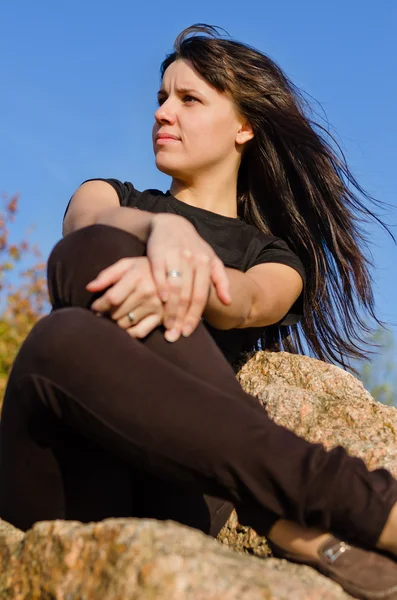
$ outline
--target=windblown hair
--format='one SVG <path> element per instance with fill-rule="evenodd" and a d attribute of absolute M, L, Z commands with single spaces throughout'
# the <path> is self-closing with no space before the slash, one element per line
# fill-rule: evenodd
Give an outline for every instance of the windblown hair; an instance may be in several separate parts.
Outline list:
<path fill-rule="evenodd" d="M 229 93 L 238 111 L 249 120 L 256 136 L 245 145 L 238 176 L 237 197 L 239 216 L 262 231 L 282 238 L 301 259 L 306 270 L 307 278 L 304 294 L 304 317 L 299 324 L 287 327 L 273 326 L 265 328 L 260 342 L 262 348 L 301 353 L 309 352 L 317 358 L 348 366 L 348 359 L 367 358 L 367 336 L 373 329 L 368 322 L 368 316 L 381 326 L 385 325 L 376 317 L 369 268 L 373 265 L 363 251 L 367 241 L 362 224 L 373 218 L 395 239 L 392 233 L 376 214 L 366 207 L 347 185 L 345 179 L 368 200 L 377 206 L 386 205 L 366 193 L 353 176 L 340 147 L 328 131 L 309 117 L 314 112 L 302 94 L 275 62 L 251 46 L 218 36 L 218 27 L 197 23 L 183 31 L 175 39 L 174 51 L 165 58 L 160 69 L 162 79 L 168 66 L 179 58 L 190 60 L 197 72 L 218 91 Z M 324 134 L 335 142 L 341 156 L 331 146 Z"/>

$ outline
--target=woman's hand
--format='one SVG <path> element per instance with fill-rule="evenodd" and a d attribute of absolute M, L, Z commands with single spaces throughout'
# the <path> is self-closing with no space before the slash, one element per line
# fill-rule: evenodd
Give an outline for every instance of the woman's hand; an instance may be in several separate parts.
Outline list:
<path fill-rule="evenodd" d="M 180 216 L 167 213 L 160 213 L 153 217 L 147 244 L 146 254 L 151 263 L 153 275 L 161 300 L 165 302 L 164 311 L 164 325 L 167 330 L 165 334 L 166 339 L 172 342 L 177 340 L 181 334 L 187 336 L 191 334 L 199 323 L 209 297 L 211 281 L 214 285 L 219 299 L 225 304 L 231 304 L 231 299 L 229 289 L 229 282 L 223 262 L 219 259 L 209 244 L 203 240 L 194 227 L 188 220 Z M 170 277 L 168 274 L 171 270 L 182 274 L 177 277 Z"/>
<path fill-rule="evenodd" d="M 99 298 L 94 301 L 90 307 L 93 311 L 101 313 L 108 313 L 111 318 L 133 338 L 143 338 L 163 322 L 164 312 L 163 304 L 159 296 L 156 284 L 153 278 L 150 261 L 146 256 L 137 257 L 123 258 L 100 272 L 94 280 L 87 284 L 86 288 L 91 292 L 97 292 L 112 286 Z M 130 322 L 128 314 L 132 310 L 134 317 L 134 324 Z"/>

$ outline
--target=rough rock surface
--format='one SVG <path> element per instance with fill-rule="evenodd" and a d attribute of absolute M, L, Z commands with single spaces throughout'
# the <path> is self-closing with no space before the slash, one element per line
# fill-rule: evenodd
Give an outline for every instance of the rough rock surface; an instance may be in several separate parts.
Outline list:
<path fill-rule="evenodd" d="M 385 467 L 397 478 L 397 408 L 383 405 L 373 399 L 363 386 L 360 381 L 342 369 L 311 358 L 284 353 L 259 352 L 238 372 L 238 378 L 244 390 L 256 397 L 265 408 L 272 419 L 313 443 L 322 443 L 328 450 L 341 444 L 351 455 L 361 457 L 371 470 L 380 467 Z"/>
<path fill-rule="evenodd" d="M 348 597 L 338 585 L 318 574 L 308 567 L 291 565 L 284 561 L 239 555 L 201 532 L 173 522 L 131 518 L 127 519 L 109 519 L 92 525 L 69 521 L 38 522 L 26 535 L 23 541 L 8 554 L 1 550 L 0 598 L 50 600 L 88 599 L 93 600 L 273 600 L 306 600 L 347 599 Z"/>
<path fill-rule="evenodd" d="M 235 511 L 215 540 L 198 531 L 171 521 L 158 521 L 150 519 L 108 519 L 99 523 L 82 524 L 70 521 L 39 522 L 25 534 L 0 520 L 0 599 L 64 600 L 75 599 L 133 600 L 159 599 L 237 600 L 276 599 L 313 600 L 350 598 L 339 586 L 310 568 L 267 557 L 269 552 L 265 539 L 250 528 L 240 525 Z M 275 421 L 311 441 L 323 443 L 328 449 L 341 444 L 353 455 L 362 457 L 371 469 L 384 465 L 397 477 L 397 409 L 378 404 L 354 377 L 338 368 L 310 358 L 280 353 L 258 352 L 240 371 L 237 376 L 243 388 L 257 398 Z"/>

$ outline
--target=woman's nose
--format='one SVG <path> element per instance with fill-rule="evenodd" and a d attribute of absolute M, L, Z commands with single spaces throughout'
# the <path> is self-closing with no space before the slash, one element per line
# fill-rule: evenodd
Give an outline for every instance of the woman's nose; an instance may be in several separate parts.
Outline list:
<path fill-rule="evenodd" d="M 156 111 L 154 116 L 157 122 L 161 123 L 164 122 L 169 122 L 171 123 L 175 121 L 175 110 L 172 109 L 171 105 L 167 102 L 163 102 Z"/>

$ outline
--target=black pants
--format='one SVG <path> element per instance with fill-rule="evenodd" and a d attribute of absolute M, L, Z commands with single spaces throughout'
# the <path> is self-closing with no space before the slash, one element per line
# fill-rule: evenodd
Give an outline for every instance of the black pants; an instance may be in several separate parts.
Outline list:
<path fill-rule="evenodd" d="M 163 338 L 163 327 L 158 327 L 143 340 L 133 339 L 110 319 L 97 317 L 87 308 L 98 294 L 87 293 L 85 286 L 99 271 L 123 257 L 144 255 L 145 247 L 134 235 L 106 225 L 93 225 L 70 234 L 56 245 L 48 260 L 48 282 L 53 311 L 34 326 L 17 355 L 8 382 L 1 419 L 0 454 L 0 517 L 25 531 L 39 520 L 70 519 L 88 522 L 110 517 L 133 516 L 175 520 L 216 536 L 235 505 L 240 520 L 265 535 L 279 516 L 310 526 L 316 526 L 374 546 L 397 496 L 397 483 L 384 468 L 369 473 L 361 459 L 349 457 L 341 446 L 327 453 L 320 444 L 310 444 L 271 420 L 253 397 L 243 391 L 232 370 L 202 323 L 191 336 L 170 344 Z"/>

